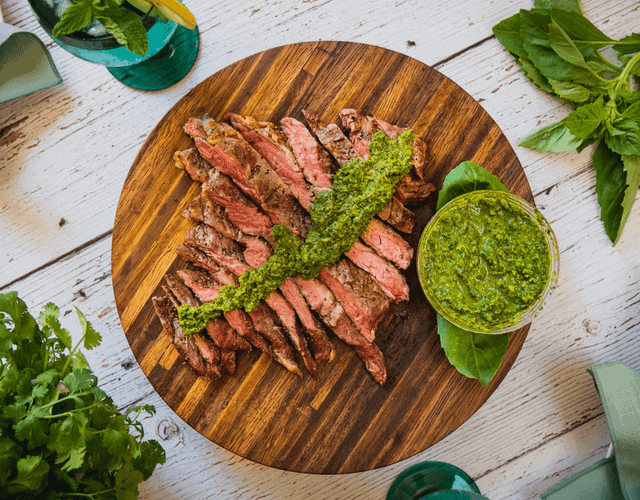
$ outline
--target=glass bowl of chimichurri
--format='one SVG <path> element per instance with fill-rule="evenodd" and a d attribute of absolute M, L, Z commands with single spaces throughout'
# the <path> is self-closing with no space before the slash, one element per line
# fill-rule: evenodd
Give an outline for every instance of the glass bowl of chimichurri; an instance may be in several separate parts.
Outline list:
<path fill-rule="evenodd" d="M 543 307 L 557 282 L 559 267 L 559 253 L 556 238 L 550 226 L 539 211 L 520 198 L 505 191 L 484 190 L 467 193 L 452 200 L 440 209 L 425 228 L 420 239 L 417 262 L 420 283 L 427 298 L 438 314 L 451 323 L 465 330 L 479 333 L 496 334 L 514 331 L 529 323 Z"/>

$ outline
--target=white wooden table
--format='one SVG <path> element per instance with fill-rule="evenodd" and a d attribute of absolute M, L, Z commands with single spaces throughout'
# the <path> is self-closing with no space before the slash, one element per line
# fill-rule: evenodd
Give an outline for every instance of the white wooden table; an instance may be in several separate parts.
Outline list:
<path fill-rule="evenodd" d="M 475 478 L 482 492 L 493 500 L 536 498 L 541 492 L 604 456 L 609 443 L 608 430 L 587 366 L 615 359 L 640 369 L 640 202 L 636 203 L 620 242 L 613 248 L 600 223 L 589 150 L 582 153 L 539 154 L 516 145 L 520 140 L 541 126 L 564 117 L 568 108 L 532 86 L 492 34 L 491 27 L 522 8 L 532 8 L 531 0 L 456 1 L 432 0 L 371 0 L 364 2 L 338 0 L 184 1 L 197 17 L 201 35 L 201 53 L 192 72 L 176 86 L 161 92 L 138 92 L 121 85 L 104 68 L 76 59 L 52 42 L 35 20 L 25 0 L 0 0 L 5 22 L 33 31 L 46 43 L 64 81 L 62 85 L 0 105 L 0 292 L 16 290 L 35 313 L 52 300 L 67 314 L 78 306 L 104 337 L 103 345 L 87 355 L 103 389 L 122 407 L 135 403 L 155 404 L 157 416 L 143 420 L 148 437 L 158 439 L 167 451 L 167 460 L 141 488 L 141 499 L 383 499 L 393 479 L 409 465 L 428 460 L 446 461 L 459 466 Z M 462 86 L 490 113 L 512 143 L 528 177 L 536 202 L 556 232 L 561 252 L 560 285 L 550 303 L 535 321 L 518 359 L 501 386 L 472 418 L 440 443 L 408 460 L 383 469 L 341 476 L 297 474 L 263 467 L 223 450 L 187 426 L 159 397 L 136 363 L 121 327 L 114 301 L 110 272 L 111 235 L 119 194 L 135 155 L 153 127 L 179 98 L 208 76 L 235 61 L 259 51 L 284 44 L 322 39 L 363 42 L 398 51 L 432 66 Z M 584 15 L 614 39 L 623 37 L 640 27 L 640 5 L 637 0 L 583 0 Z M 65 326 L 80 335 L 74 313 L 64 317 Z"/>

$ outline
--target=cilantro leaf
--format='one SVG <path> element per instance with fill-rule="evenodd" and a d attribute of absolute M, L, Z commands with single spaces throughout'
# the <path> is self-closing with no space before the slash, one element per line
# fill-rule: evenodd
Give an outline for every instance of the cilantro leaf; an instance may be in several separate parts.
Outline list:
<path fill-rule="evenodd" d="M 85 390 L 95 385 L 96 380 L 90 369 L 84 368 L 75 369 L 62 380 L 64 384 L 72 393 Z"/>
<path fill-rule="evenodd" d="M 100 334 L 96 332 L 89 321 L 87 321 L 85 317 L 76 306 L 76 311 L 82 327 L 83 333 L 84 344 L 85 349 L 90 350 L 100 345 L 102 338 Z"/>
<path fill-rule="evenodd" d="M 133 460 L 134 467 L 142 473 L 144 482 L 153 474 L 157 464 L 164 464 L 166 460 L 165 451 L 157 441 L 153 440 L 141 442 L 141 455 L 137 458 Z"/>
<path fill-rule="evenodd" d="M 25 458 L 22 458 L 17 462 L 18 476 L 9 484 L 21 486 L 20 490 L 33 491 L 38 491 L 43 480 L 49 472 L 49 464 L 40 456 L 27 455 Z"/>
<path fill-rule="evenodd" d="M 50 328 L 63 345 L 68 349 L 72 349 L 72 341 L 71 336 L 67 330 L 61 327 L 59 320 L 60 309 L 52 303 L 47 303 L 40 315 L 39 320 L 41 326 Z"/>

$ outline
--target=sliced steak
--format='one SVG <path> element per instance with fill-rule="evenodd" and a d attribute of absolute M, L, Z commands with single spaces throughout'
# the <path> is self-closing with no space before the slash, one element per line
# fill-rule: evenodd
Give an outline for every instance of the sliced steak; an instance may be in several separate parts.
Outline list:
<path fill-rule="evenodd" d="M 390 303 L 386 295 L 376 281 L 367 273 L 348 260 L 344 259 L 336 263 L 325 266 L 319 273 L 320 280 L 329 287 L 364 337 L 370 341 L 374 340 L 376 327 L 389 309 Z"/>
<path fill-rule="evenodd" d="M 160 320 L 164 330 L 172 339 L 173 343 L 182 359 L 200 376 L 211 378 L 216 378 L 222 375 L 220 367 L 205 360 L 194 337 L 186 337 L 183 332 L 179 324 L 177 310 L 171 298 L 165 295 L 152 298 L 154 308 Z"/>
<path fill-rule="evenodd" d="M 413 151 L 413 163 L 415 171 L 419 178 L 426 182 L 425 173 L 427 161 L 427 146 L 424 140 L 417 136 L 412 145 Z M 408 129 L 408 128 L 390 124 L 380 119 L 373 117 L 372 119 L 377 129 L 379 130 L 392 139 L 397 140 L 402 133 Z"/>
<path fill-rule="evenodd" d="M 426 183 L 417 173 L 417 168 L 421 169 L 423 176 L 426 162 L 426 146 L 423 141 L 416 139 L 414 143 L 414 150 L 413 161 L 424 162 L 416 167 L 415 163 L 411 173 L 400 180 L 396 189 L 396 195 L 403 204 L 418 205 L 424 202 L 435 188 L 432 183 Z M 372 117 L 360 115 L 356 110 L 350 108 L 341 110 L 339 114 L 343 125 L 350 132 L 349 137 L 358 153 L 363 158 L 369 158 L 369 147 L 376 131 L 385 132 L 377 126 L 381 121 L 375 121 Z M 393 129 L 385 124 L 394 137 L 388 136 L 396 141 L 399 136 L 398 129 Z"/>
<path fill-rule="evenodd" d="M 383 290 L 392 301 L 397 302 L 405 300 L 409 300 L 409 287 L 403 275 L 392 265 L 385 259 L 381 257 L 359 241 L 356 241 L 352 246 L 345 254 L 347 257 L 359 267 L 367 272 L 376 280 Z"/>
<path fill-rule="evenodd" d="M 251 346 L 248 341 L 231 328 L 225 318 L 218 318 L 212 319 L 207 323 L 206 328 L 207 333 L 213 342 L 221 349 L 236 350 L 251 350 Z M 198 307 L 201 303 L 193 294 L 190 288 L 185 285 L 180 279 L 171 275 L 166 275 L 164 277 L 168 287 L 180 303 Z"/>
<path fill-rule="evenodd" d="M 233 113 L 223 115 L 243 137 L 268 163 L 288 187 L 304 208 L 308 211 L 315 198 L 314 193 L 309 189 L 303 173 L 294 155 L 288 146 L 286 137 L 272 122 L 260 122 L 249 116 L 243 116 Z"/>
<path fill-rule="evenodd" d="M 375 344 L 365 339 L 348 316 L 329 288 L 317 280 L 303 280 L 296 276 L 295 281 L 303 295 L 311 307 L 335 333 L 338 337 L 353 348 L 355 353 L 363 360 L 366 368 L 381 386 L 385 383 L 387 376 L 385 363 L 383 354 Z"/>
<path fill-rule="evenodd" d="M 201 157 L 196 148 L 188 148 L 190 149 L 175 152 L 173 157 L 176 167 L 185 170 L 193 180 L 200 182 L 206 182 L 210 174 L 211 166 Z"/>
<path fill-rule="evenodd" d="M 185 240 L 188 243 L 195 245 L 212 258 L 221 266 L 230 271 L 237 276 L 241 276 L 246 271 L 252 268 L 244 260 L 239 244 L 217 233 L 207 226 L 200 225 L 190 230 Z M 276 291 L 272 291 L 264 300 L 276 314 L 285 328 L 295 348 L 300 354 L 307 369 L 312 376 L 317 377 L 317 365 L 310 352 L 308 346 L 297 319 L 295 311 L 283 296 Z"/>
<path fill-rule="evenodd" d="M 379 219 L 373 218 L 361 237 L 364 242 L 379 254 L 392 262 L 402 269 L 406 269 L 410 265 L 413 255 L 413 249 L 406 240 L 399 235 L 389 226 Z"/>
<path fill-rule="evenodd" d="M 217 298 L 221 286 L 219 282 L 210 275 L 203 272 L 187 269 L 177 271 L 178 275 L 182 280 L 196 295 L 203 302 L 212 302 Z M 266 339 L 257 333 L 249 316 L 241 308 L 233 311 L 223 313 L 224 317 L 232 328 L 240 335 L 247 340 L 253 345 L 274 358 L 274 354 Z"/>
<path fill-rule="evenodd" d="M 281 127 L 288 140 L 290 146 L 305 176 L 311 185 L 315 186 L 319 190 L 324 190 L 331 189 L 332 185 L 332 178 L 335 168 L 330 156 L 327 152 L 318 142 L 304 124 L 293 118 L 287 117 L 280 120 Z"/>
<path fill-rule="evenodd" d="M 368 157 L 368 148 L 366 156 L 360 156 L 349 140 L 338 126 L 334 124 L 325 124 L 319 120 L 317 115 L 303 110 L 303 113 L 311 129 L 321 143 L 331 154 L 337 162 L 340 168 L 354 158 L 364 158 Z M 388 222 L 399 230 L 405 232 L 411 232 L 415 223 L 415 214 L 404 207 L 395 194 L 387 205 L 377 216 Z"/>
<path fill-rule="evenodd" d="M 194 198 L 188 207 L 183 211 L 182 215 L 195 221 L 203 223 L 213 228 L 219 233 L 230 238 L 241 242 L 245 239 L 245 235 L 230 221 L 226 214 L 225 208 L 214 202 L 207 196 L 200 194 Z"/>
<path fill-rule="evenodd" d="M 244 140 L 240 134 L 227 124 L 215 122 L 210 116 L 204 116 L 190 119 L 185 126 L 185 131 L 191 134 L 203 158 L 222 173 L 233 178 L 242 191 L 261 207 L 274 224 L 283 224 L 290 228 L 296 235 L 304 236 L 309 231 L 310 221 L 303 208 L 287 186 L 251 145 Z M 201 137 L 205 134 L 206 140 Z"/>
<path fill-rule="evenodd" d="M 225 213 L 229 221 L 235 225 L 244 233 L 265 238 L 267 241 L 272 242 L 271 228 L 272 224 L 271 219 L 252 201 L 244 195 L 233 181 L 227 176 L 218 172 L 214 167 L 208 180 L 203 186 L 203 193 L 210 199 L 221 206 L 225 208 Z"/>

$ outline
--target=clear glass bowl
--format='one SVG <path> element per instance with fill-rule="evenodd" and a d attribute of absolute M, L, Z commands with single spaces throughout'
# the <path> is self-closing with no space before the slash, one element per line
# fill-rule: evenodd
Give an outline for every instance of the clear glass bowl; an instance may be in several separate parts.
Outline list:
<path fill-rule="evenodd" d="M 424 229 L 419 242 L 417 262 L 418 276 L 425 296 L 439 315 L 455 326 L 467 331 L 486 334 L 501 334 L 517 330 L 530 323 L 542 309 L 557 285 L 560 261 L 557 240 L 550 225 L 537 209 L 519 197 L 505 191 L 486 190 L 488 191 L 474 191 L 457 197 L 449 202 L 438 211 Z M 544 290 L 539 299 L 527 310 L 519 314 L 510 321 L 502 321 L 498 324 L 484 328 L 466 324 L 451 314 L 430 291 L 425 273 L 426 246 L 426 242 L 431 232 L 443 215 L 468 202 L 469 198 L 475 198 L 484 192 L 493 197 L 502 198 L 523 209 L 540 229 L 545 237 L 549 252 L 550 267 L 548 280 Z"/>

